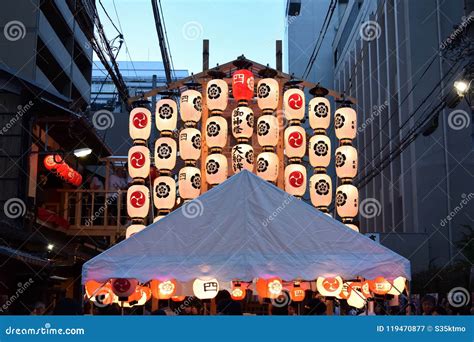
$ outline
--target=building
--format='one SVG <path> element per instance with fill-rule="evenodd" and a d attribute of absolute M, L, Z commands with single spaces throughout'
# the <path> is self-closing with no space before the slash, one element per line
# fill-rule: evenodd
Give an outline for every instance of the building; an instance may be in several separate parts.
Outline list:
<path fill-rule="evenodd" d="M 453 81 L 468 73 L 470 60 L 451 56 L 446 46 L 449 35 L 465 35 L 471 22 L 472 2 L 459 0 L 446 2 L 426 1 L 364 0 L 326 1 L 288 0 L 287 25 L 288 71 L 302 78 L 316 45 L 321 45 L 307 79 L 352 96 L 359 100 L 355 107 L 358 113 L 358 135 L 356 141 L 359 154 L 359 170 L 356 182 L 359 187 L 360 212 L 359 216 L 361 233 L 369 233 L 383 244 L 411 260 L 413 274 L 430 269 L 442 270 L 460 259 L 466 261 L 459 244 L 468 226 L 474 227 L 474 195 L 473 187 L 474 167 L 469 108 L 464 102 L 453 98 Z M 412 128 L 421 124 L 419 133 L 414 141 L 406 140 Z M 453 115 L 460 114 L 468 122 L 461 127 L 453 123 Z M 439 104 L 444 97 L 449 97 L 452 108 Z M 295 3 L 301 3 L 296 15 L 289 10 Z M 324 25 L 325 18 L 329 18 L 329 25 Z"/>

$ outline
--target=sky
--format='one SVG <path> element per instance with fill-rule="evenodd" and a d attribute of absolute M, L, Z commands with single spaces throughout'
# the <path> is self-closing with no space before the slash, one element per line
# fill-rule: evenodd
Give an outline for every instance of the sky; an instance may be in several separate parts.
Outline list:
<path fill-rule="evenodd" d="M 210 39 L 209 56 L 210 67 L 228 62 L 243 54 L 248 58 L 275 67 L 275 40 L 284 39 L 285 25 L 285 12 L 286 0 L 161 0 L 162 7 L 174 69 L 185 69 L 195 73 L 202 71 L 202 39 Z M 118 34 L 100 6 L 99 1 L 101 1 L 114 23 L 123 34 L 126 44 L 122 48 L 117 60 L 136 61 L 162 61 L 150 0 L 96 0 L 98 11 L 108 39 L 112 39 Z"/>

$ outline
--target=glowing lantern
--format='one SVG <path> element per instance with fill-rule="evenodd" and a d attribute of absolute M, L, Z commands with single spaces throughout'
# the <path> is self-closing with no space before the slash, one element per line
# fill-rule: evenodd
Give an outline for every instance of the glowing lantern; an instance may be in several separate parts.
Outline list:
<path fill-rule="evenodd" d="M 303 127 L 299 126 L 291 126 L 286 128 L 284 134 L 284 143 L 285 153 L 288 158 L 303 158 L 305 154 L 306 148 L 306 133 Z"/>
<path fill-rule="evenodd" d="M 160 176 L 154 179 L 153 186 L 153 196 L 154 206 L 159 209 L 171 209 L 174 207 L 176 200 L 176 183 L 173 177 L 167 176 Z"/>
<path fill-rule="evenodd" d="M 292 301 L 296 302 L 300 302 L 304 300 L 305 296 L 305 290 L 302 288 L 300 283 L 296 282 L 295 282 L 292 287 L 290 293 L 290 297 Z"/>
<path fill-rule="evenodd" d="M 334 122 L 336 137 L 341 141 L 354 139 L 356 137 L 357 125 L 357 118 L 356 111 L 349 107 L 340 107 L 336 112 L 334 118 Z"/>
<path fill-rule="evenodd" d="M 322 211 L 326 212 L 332 200 L 332 181 L 330 177 L 326 174 L 314 174 L 310 179 L 309 184 L 309 188 L 311 203 L 316 207 Z"/>
<path fill-rule="evenodd" d="M 201 150 L 201 134 L 199 130 L 195 128 L 185 128 L 180 132 L 179 137 L 179 149 L 181 158 L 186 161 L 195 161 L 200 158 Z"/>
<path fill-rule="evenodd" d="M 226 119 L 220 116 L 211 116 L 206 123 L 206 143 L 209 148 L 218 148 L 222 149 L 226 145 L 227 141 L 228 124 Z"/>
<path fill-rule="evenodd" d="M 284 95 L 283 104 L 283 109 L 285 113 L 285 116 L 288 121 L 297 121 L 299 122 L 304 119 L 305 109 L 305 97 L 304 92 L 300 89 L 296 88 L 292 88 L 285 91 Z"/>
<path fill-rule="evenodd" d="M 170 171 L 176 166 L 177 145 L 175 140 L 169 137 L 162 137 L 157 139 L 155 144 L 154 159 L 155 165 L 158 170 L 163 171 Z"/>
<path fill-rule="evenodd" d="M 347 299 L 347 304 L 350 306 L 357 308 L 362 308 L 366 305 L 366 301 L 364 295 L 357 289 L 356 288 L 352 288 L 349 295 Z"/>
<path fill-rule="evenodd" d="M 111 283 L 114 294 L 118 296 L 120 298 L 129 297 L 135 290 L 139 282 L 135 279 L 119 278 L 115 278 L 117 279 L 112 279 Z"/>
<path fill-rule="evenodd" d="M 406 278 L 400 276 L 400 277 L 395 278 L 393 281 L 391 289 L 386 293 L 390 294 L 395 295 L 400 295 L 404 291 L 406 284 Z"/>
<path fill-rule="evenodd" d="M 157 100 L 155 116 L 156 125 L 157 129 L 161 132 L 169 132 L 175 130 L 177 125 L 178 114 L 177 105 L 175 101 L 171 99 L 165 98 L 158 101 Z"/>
<path fill-rule="evenodd" d="M 331 158 L 331 142 L 328 136 L 324 135 L 315 135 L 310 138 L 309 143 L 309 152 L 308 150 L 310 164 L 318 170 L 324 171 L 328 166 L 330 162 Z"/>
<path fill-rule="evenodd" d="M 129 132 L 130 136 L 134 141 L 137 140 L 145 142 L 150 136 L 151 130 L 151 112 L 147 108 L 139 107 L 134 109 L 130 112 L 129 123 Z"/>
<path fill-rule="evenodd" d="M 337 148 L 335 152 L 335 164 L 336 172 L 337 176 L 343 180 L 348 180 L 353 179 L 357 175 L 358 159 L 357 151 L 353 146 L 344 145 Z"/>
<path fill-rule="evenodd" d="M 180 108 L 181 118 L 184 122 L 189 124 L 194 125 L 201 119 L 202 107 L 202 100 L 201 93 L 196 90 L 192 89 L 188 89 L 181 94 L 180 101 Z"/>
<path fill-rule="evenodd" d="M 245 169 L 253 173 L 254 154 L 253 147 L 247 144 L 236 144 L 232 149 L 231 155 L 232 157 L 232 168 L 234 173 L 237 173 Z"/>
<path fill-rule="evenodd" d="M 212 112 L 216 112 L 221 113 L 226 109 L 228 100 L 228 94 L 229 90 L 228 87 L 227 82 L 221 79 L 215 79 L 207 82 L 207 105 L 208 109 Z"/>
<path fill-rule="evenodd" d="M 336 196 L 335 198 L 337 213 L 342 219 L 348 218 L 352 218 L 356 216 L 358 212 L 358 191 L 356 187 L 352 185 L 348 184 L 344 184 L 336 188 Z"/>
<path fill-rule="evenodd" d="M 227 157 L 222 154 L 209 154 L 206 159 L 206 180 L 208 184 L 214 185 L 219 184 L 226 180 L 228 175 L 228 164 Z"/>
<path fill-rule="evenodd" d="M 154 216 L 153 223 L 159 222 L 158 221 L 160 220 L 166 216 L 167 215 L 159 215 L 155 217 Z"/>
<path fill-rule="evenodd" d="M 172 296 L 171 299 L 173 302 L 181 302 L 185 300 L 186 298 L 186 296 Z"/>
<path fill-rule="evenodd" d="M 202 299 L 210 299 L 214 298 L 217 294 L 219 290 L 219 284 L 217 280 L 216 279 L 206 280 L 196 279 L 193 283 L 193 292 L 197 298 Z"/>
<path fill-rule="evenodd" d="M 381 295 L 387 294 L 390 290 L 391 290 L 392 286 L 384 277 L 378 277 L 369 283 L 369 284 L 371 291 L 376 294 Z"/>
<path fill-rule="evenodd" d="M 306 190 L 307 180 L 306 169 L 303 165 L 299 164 L 291 164 L 285 167 L 285 191 L 291 195 L 300 197 L 303 196 Z"/>
<path fill-rule="evenodd" d="M 278 81 L 272 78 L 264 78 L 258 82 L 257 87 L 257 101 L 259 108 L 263 110 L 264 112 L 269 111 L 273 111 L 277 109 L 279 98 L 279 86 Z"/>
<path fill-rule="evenodd" d="M 150 150 L 145 146 L 137 145 L 133 146 L 129 149 L 128 156 L 128 171 L 131 178 L 138 178 L 145 179 L 148 177 L 150 170 Z"/>
<path fill-rule="evenodd" d="M 244 299 L 246 295 L 246 288 L 242 286 L 242 284 L 237 282 L 233 282 L 233 284 L 231 292 L 231 296 L 232 300 L 234 300 L 239 301 Z"/>
<path fill-rule="evenodd" d="M 55 171 L 58 164 L 56 161 L 56 156 L 54 155 L 49 155 L 45 157 L 43 162 L 46 169 L 50 171 Z"/>
<path fill-rule="evenodd" d="M 259 145 L 263 147 L 273 147 L 277 145 L 279 136 L 279 129 L 278 120 L 276 116 L 270 115 L 262 115 L 257 122 L 257 137 Z"/>
<path fill-rule="evenodd" d="M 185 200 L 193 199 L 199 196 L 201 188 L 201 174 L 199 168 L 188 166 L 183 168 L 179 171 L 178 182 L 179 193 L 181 198 Z"/>
<path fill-rule="evenodd" d="M 317 289 L 320 294 L 324 296 L 336 296 L 341 292 L 343 285 L 343 281 L 341 277 L 339 276 L 335 276 L 337 277 L 328 277 L 326 278 L 322 277 L 318 277 L 316 283 Z"/>
<path fill-rule="evenodd" d="M 149 190 L 147 186 L 141 185 L 133 185 L 128 188 L 127 194 L 127 212 L 129 217 L 133 219 L 136 218 L 144 218 L 148 215 L 150 202 Z"/>
<path fill-rule="evenodd" d="M 164 281 L 154 280 L 150 281 L 150 285 L 153 297 L 157 299 L 170 299 L 176 292 L 176 281 L 173 279 L 172 279 Z"/>
<path fill-rule="evenodd" d="M 278 298 L 281 294 L 283 290 L 283 286 L 282 281 L 280 278 L 274 278 L 266 279 L 260 278 L 257 280 L 257 284 L 256 286 L 258 295 L 262 298 L 272 298 L 274 299 Z"/>
<path fill-rule="evenodd" d="M 252 109 L 248 107 L 244 106 L 238 106 L 233 110 L 231 118 L 232 120 L 232 130 L 233 136 L 237 139 L 247 139 L 251 138 L 253 133 L 254 119 L 254 115 Z"/>
<path fill-rule="evenodd" d="M 335 296 L 339 299 L 348 299 L 352 290 L 351 284 L 353 283 L 351 282 L 344 282 L 342 286 L 341 292 Z"/>
<path fill-rule="evenodd" d="M 117 298 L 113 292 L 110 283 L 108 282 L 104 284 L 93 281 L 88 281 L 86 284 L 86 294 L 91 301 L 96 303 L 100 306 L 105 306 L 113 304 Z"/>
<path fill-rule="evenodd" d="M 324 97 L 315 97 L 310 100 L 308 107 L 309 115 L 309 121 L 310 125 L 313 130 L 325 130 L 329 127 L 331 114 L 330 109 L 330 103 L 328 99 Z"/>
<path fill-rule="evenodd" d="M 361 283 L 360 284 L 360 291 L 365 298 L 371 298 L 372 296 L 371 292 L 370 291 L 370 281 L 365 281 Z"/>
<path fill-rule="evenodd" d="M 146 228 L 146 226 L 142 224 L 133 224 L 128 227 L 127 226 L 126 233 L 126 239 L 130 238 L 130 237 Z"/>
<path fill-rule="evenodd" d="M 106 285 L 101 282 L 99 282 L 92 280 L 90 280 L 86 282 L 85 287 L 85 291 L 88 298 L 91 298 L 95 296 L 99 289 L 105 286 Z"/>
<path fill-rule="evenodd" d="M 345 224 L 347 227 L 357 232 L 359 232 L 359 229 L 356 225 L 352 224 Z"/>
<path fill-rule="evenodd" d="M 254 94 L 254 77 L 252 72 L 246 69 L 241 69 L 234 72 L 232 76 L 232 91 L 234 99 L 238 101 L 248 101 L 252 99 Z"/>
<path fill-rule="evenodd" d="M 277 154 L 272 152 L 263 152 L 258 155 L 256 163 L 256 174 L 263 179 L 271 182 L 275 182 L 278 178 L 279 162 Z"/>

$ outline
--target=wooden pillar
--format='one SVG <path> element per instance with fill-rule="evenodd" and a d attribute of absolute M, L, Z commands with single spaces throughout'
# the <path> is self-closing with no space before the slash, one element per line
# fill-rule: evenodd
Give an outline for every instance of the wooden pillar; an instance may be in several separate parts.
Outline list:
<path fill-rule="evenodd" d="M 203 71 L 205 71 L 209 69 L 209 41 L 208 39 L 204 39 L 203 42 Z"/>
<path fill-rule="evenodd" d="M 201 168 L 200 166 L 201 174 L 201 194 L 205 193 L 208 189 L 208 185 L 206 179 L 206 167 L 205 163 L 208 155 L 208 148 L 206 142 L 206 123 L 209 115 L 208 112 L 206 91 L 207 87 L 207 79 L 201 83 L 202 87 L 202 107 L 201 130 Z"/>
<path fill-rule="evenodd" d="M 210 302 L 210 315 L 216 315 L 217 313 L 217 307 L 215 298 L 212 298 Z"/>
<path fill-rule="evenodd" d="M 279 135 L 278 142 L 276 148 L 276 153 L 278 157 L 279 161 L 279 171 L 276 185 L 280 188 L 284 190 L 284 170 L 285 166 L 284 153 L 284 130 L 287 122 L 283 110 L 283 90 L 284 82 L 280 80 L 278 81 L 279 85 L 280 93 L 279 100 L 276 113 L 278 119 L 279 131 Z"/>
<path fill-rule="evenodd" d="M 331 316 L 334 314 L 334 300 L 332 299 L 327 299 L 326 302 L 326 315 Z"/>
<path fill-rule="evenodd" d="M 152 296 L 151 301 L 151 311 L 153 312 L 159 309 L 159 303 L 158 299 Z"/>
<path fill-rule="evenodd" d="M 276 40 L 276 70 L 280 72 L 282 72 L 282 40 Z"/>

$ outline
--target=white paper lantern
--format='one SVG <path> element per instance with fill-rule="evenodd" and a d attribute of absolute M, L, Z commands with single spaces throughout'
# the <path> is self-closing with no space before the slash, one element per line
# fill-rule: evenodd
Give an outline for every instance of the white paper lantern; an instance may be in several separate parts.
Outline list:
<path fill-rule="evenodd" d="M 358 289 L 352 288 L 350 292 L 349 298 L 347 300 L 347 304 L 350 306 L 360 309 L 364 307 L 366 303 L 366 301 L 364 295 Z"/>
<path fill-rule="evenodd" d="M 179 172 L 178 181 L 179 193 L 181 198 L 185 200 L 193 199 L 199 196 L 201 188 L 201 173 L 199 169 L 191 166 L 183 167 Z"/>
<path fill-rule="evenodd" d="M 181 94 L 180 101 L 180 107 L 181 119 L 185 122 L 193 123 L 197 123 L 201 119 L 202 107 L 202 100 L 201 93 L 196 90 L 188 89 Z"/>
<path fill-rule="evenodd" d="M 229 91 L 227 82 L 221 79 L 213 79 L 207 83 L 207 106 L 210 112 L 222 113 L 226 109 L 228 101 L 228 95 Z"/>
<path fill-rule="evenodd" d="M 209 148 L 221 148 L 225 147 L 227 143 L 228 131 L 228 127 L 227 120 L 220 116 L 212 116 L 207 119 L 206 126 L 206 143 Z"/>
<path fill-rule="evenodd" d="M 179 146 L 180 156 L 182 160 L 189 161 L 195 161 L 200 158 L 201 150 L 201 133 L 198 129 L 194 128 L 185 128 L 180 132 L 179 137 Z"/>
<path fill-rule="evenodd" d="M 406 284 L 406 278 L 400 276 L 400 277 L 395 278 L 392 283 L 392 286 L 388 294 L 397 295 L 398 295 L 402 294 L 405 288 Z"/>
<path fill-rule="evenodd" d="M 155 165 L 159 171 L 171 171 L 176 165 L 177 145 L 175 140 L 169 137 L 162 137 L 157 139 L 155 144 L 154 159 Z"/>
<path fill-rule="evenodd" d="M 259 108 L 265 111 L 273 111 L 277 109 L 279 98 L 279 86 L 278 81 L 272 78 L 266 78 L 259 81 L 257 85 L 257 101 Z"/>
<path fill-rule="evenodd" d="M 336 111 L 334 119 L 334 123 L 336 136 L 339 140 L 351 140 L 356 137 L 357 125 L 357 115 L 355 110 L 349 107 L 341 107 Z"/>
<path fill-rule="evenodd" d="M 177 105 L 175 101 L 171 99 L 161 99 L 157 101 L 155 115 L 156 127 L 160 132 L 167 131 L 172 131 L 176 129 L 177 124 L 178 114 Z"/>
<path fill-rule="evenodd" d="M 151 128 L 151 112 L 146 108 L 142 107 L 138 107 L 133 109 L 130 113 L 129 120 L 129 131 L 130 137 L 134 140 L 140 140 L 145 141 L 150 138 Z"/>
<path fill-rule="evenodd" d="M 219 284 L 217 280 L 218 279 L 214 279 L 206 280 L 196 279 L 193 283 L 193 292 L 196 297 L 200 299 L 211 299 L 215 297 L 219 291 Z"/>
<path fill-rule="evenodd" d="M 219 184 L 226 180 L 228 175 L 228 164 L 227 157 L 222 154 L 209 154 L 206 159 L 206 180 L 208 184 L 214 185 Z"/>
<path fill-rule="evenodd" d="M 359 232 L 359 229 L 356 225 L 352 224 L 345 224 L 347 227 L 357 232 Z"/>
<path fill-rule="evenodd" d="M 256 163 L 256 174 L 263 179 L 271 182 L 275 182 L 278 178 L 279 164 L 279 160 L 277 154 L 272 152 L 263 152 L 258 155 Z"/>
<path fill-rule="evenodd" d="M 335 202 L 338 215 L 342 218 L 352 218 L 357 216 L 358 210 L 358 191 L 356 187 L 350 184 L 344 184 L 337 187 L 336 192 Z"/>
<path fill-rule="evenodd" d="M 252 109 L 248 107 L 244 106 L 238 106 L 233 110 L 231 118 L 232 122 L 232 130 L 233 136 L 237 139 L 242 139 L 240 138 L 248 139 L 252 137 L 254 124 L 254 115 Z"/>
<path fill-rule="evenodd" d="M 278 120 L 276 116 L 270 115 L 262 115 L 257 122 L 257 137 L 259 145 L 263 147 L 273 147 L 277 145 L 279 136 L 279 129 Z"/>
<path fill-rule="evenodd" d="M 330 177 L 326 174 L 314 174 L 310 179 L 309 185 L 310 197 L 312 204 L 316 207 L 321 210 L 327 211 L 327 209 L 331 203 L 332 199 L 332 182 Z"/>
<path fill-rule="evenodd" d="M 300 121 L 304 119 L 305 109 L 305 97 L 304 92 L 300 89 L 296 88 L 292 88 L 285 91 L 284 95 L 283 104 L 283 108 L 287 121 L 296 120 Z"/>
<path fill-rule="evenodd" d="M 341 277 L 340 276 L 336 276 L 334 277 L 318 277 L 316 282 L 316 286 L 319 293 L 324 296 L 327 297 L 336 297 L 341 291 L 343 287 L 343 281 Z"/>
<path fill-rule="evenodd" d="M 146 226 L 142 224 L 133 224 L 128 227 L 127 226 L 126 233 L 126 239 L 130 238 L 132 236 L 137 233 L 146 228 Z"/>
<path fill-rule="evenodd" d="M 156 223 L 157 222 L 166 216 L 167 215 L 158 215 L 160 216 L 156 216 L 153 220 L 153 223 Z"/>
<path fill-rule="evenodd" d="M 302 197 L 306 191 L 307 179 L 306 169 L 303 165 L 299 164 L 291 164 L 285 167 L 285 191 L 290 194 L 294 196 Z"/>
<path fill-rule="evenodd" d="M 331 113 L 330 109 L 331 109 L 329 100 L 324 97 L 316 97 L 311 99 L 308 106 L 309 116 L 309 121 L 310 125 L 313 130 L 325 130 L 329 127 L 330 123 Z"/>
<path fill-rule="evenodd" d="M 303 127 L 299 126 L 291 126 L 286 128 L 284 134 L 284 143 L 285 153 L 288 158 L 303 158 L 305 154 L 306 150 L 306 133 Z"/>
<path fill-rule="evenodd" d="M 357 151 L 353 146 L 344 145 L 337 148 L 335 152 L 335 163 L 336 173 L 339 178 L 344 179 L 353 179 L 357 175 L 358 159 Z"/>
<path fill-rule="evenodd" d="M 140 178 L 145 179 L 148 177 L 150 170 L 150 150 L 145 146 L 137 145 L 133 146 L 129 149 L 128 156 L 128 171 L 131 178 Z"/>
<path fill-rule="evenodd" d="M 143 218 L 147 217 L 149 211 L 150 203 L 150 196 L 148 187 L 143 185 L 133 185 L 128 188 L 127 194 L 127 212 L 129 217 L 133 219 L 136 218 Z"/>
<path fill-rule="evenodd" d="M 171 209 L 174 207 L 176 200 L 176 183 L 173 177 L 167 176 L 160 176 L 154 179 L 153 186 L 153 196 L 154 206 L 158 209 Z"/>
<path fill-rule="evenodd" d="M 233 173 L 237 173 L 245 169 L 253 173 L 254 156 L 254 152 L 252 146 L 248 144 L 238 144 L 233 147 L 231 152 L 232 164 Z"/>
<path fill-rule="evenodd" d="M 330 162 L 331 158 L 331 142 L 328 136 L 324 135 L 315 135 L 310 138 L 309 145 L 309 150 L 308 152 L 309 156 L 309 160 L 312 167 L 323 170 L 327 168 Z"/>

